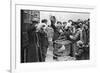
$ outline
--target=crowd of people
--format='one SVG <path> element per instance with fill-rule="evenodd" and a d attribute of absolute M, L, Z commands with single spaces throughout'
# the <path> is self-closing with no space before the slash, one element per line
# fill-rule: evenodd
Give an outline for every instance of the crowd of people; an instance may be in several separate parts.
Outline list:
<path fill-rule="evenodd" d="M 28 31 L 27 30 L 28 36 L 28 43 L 29 43 L 28 47 L 27 58 L 27 62 L 45 62 L 48 49 L 50 50 L 50 46 L 54 47 L 53 48 L 52 50 L 53 54 L 53 59 L 56 60 L 59 58 L 57 57 L 66 56 L 70 56 L 75 58 L 75 60 L 88 60 L 89 58 L 89 46 L 90 38 L 89 36 L 90 32 L 89 28 L 90 30 L 90 19 L 85 20 L 81 20 L 79 19 L 76 21 L 70 20 L 62 22 L 63 21 L 58 21 L 55 16 L 50 16 L 50 20 L 49 18 L 50 23 L 49 24 L 47 19 L 43 19 L 39 22 L 35 20 L 32 21 L 32 24 L 30 24 L 30 27 Z"/>

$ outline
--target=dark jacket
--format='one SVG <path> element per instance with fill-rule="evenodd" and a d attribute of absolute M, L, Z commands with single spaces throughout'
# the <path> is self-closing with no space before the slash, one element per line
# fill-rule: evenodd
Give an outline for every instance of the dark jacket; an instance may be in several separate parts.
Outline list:
<path fill-rule="evenodd" d="M 38 32 L 40 45 L 42 53 L 43 60 L 44 62 L 46 57 L 48 45 L 48 43 L 49 45 L 47 35 L 44 31 L 40 31 Z"/>
<path fill-rule="evenodd" d="M 35 30 L 35 28 L 31 29 L 29 29 L 28 32 L 28 36 L 29 40 L 27 41 L 29 41 L 28 54 L 27 58 L 27 62 L 42 62 L 43 60 L 41 49 L 41 48 L 39 40 L 39 35 L 38 34 Z"/>

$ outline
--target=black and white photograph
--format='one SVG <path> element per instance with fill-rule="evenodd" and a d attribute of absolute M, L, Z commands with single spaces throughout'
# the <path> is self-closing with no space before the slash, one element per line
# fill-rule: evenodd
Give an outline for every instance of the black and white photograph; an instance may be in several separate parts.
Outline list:
<path fill-rule="evenodd" d="M 21 31 L 20 33 L 21 35 L 21 48 L 20 46 L 21 54 L 20 58 L 21 63 L 25 63 L 40 62 L 49 62 L 68 61 L 89 60 L 90 58 L 90 14 L 86 12 L 76 12 L 64 11 L 40 10 L 35 10 L 21 9 L 20 12 L 20 16 L 21 20 L 20 24 L 21 28 L 20 27 Z"/>
<path fill-rule="evenodd" d="M 6 35 L 5 42 L 3 38 L 4 44 L 4 45 L 0 45 L 4 47 L 2 47 L 3 50 L 5 46 L 8 48 L 5 44 L 7 38 L 11 38 L 10 39 L 10 52 L 10 72 L 13 73 L 32 73 L 47 73 L 58 72 L 56 73 L 67 72 L 74 72 L 72 73 L 79 72 L 83 72 L 81 73 L 88 72 L 97 72 L 97 69 L 93 70 L 93 68 L 98 66 L 98 63 L 97 58 L 99 58 L 99 52 L 98 50 L 99 44 L 98 47 L 96 43 L 98 39 L 98 43 L 99 42 L 98 37 L 96 33 L 100 34 L 99 33 L 99 32 L 96 20 L 97 20 L 97 11 L 98 7 L 96 7 L 91 4 L 89 5 L 90 2 L 86 1 L 86 3 L 83 2 L 78 0 L 77 2 L 75 1 L 69 1 L 61 0 L 61 2 L 54 0 L 49 0 L 47 1 L 43 0 L 44 2 L 37 0 L 13 0 L 11 1 L 10 10 L 10 18 L 8 21 L 10 20 L 10 36 L 8 37 L 8 31 L 2 31 L 0 32 L 6 33 L 2 35 Z M 7 29 L 9 27 L 2 24 L 5 28 L 2 27 L 3 30 Z M 4 50 L 6 52 L 0 51 L 3 53 L 1 56 L 5 53 L 7 56 L 7 50 Z M 6 11 L 7 8 L 5 8 L 3 12 L 9 13 L 7 9 Z M 6 14 L 2 14 L 4 18 L 5 19 Z M 8 57 L 6 59 L 4 56 L 3 60 L 7 59 L 6 61 L 8 61 Z M 5 20 L 5 21 L 3 23 L 7 21 Z M 94 1 L 93 4 L 95 3 Z"/>

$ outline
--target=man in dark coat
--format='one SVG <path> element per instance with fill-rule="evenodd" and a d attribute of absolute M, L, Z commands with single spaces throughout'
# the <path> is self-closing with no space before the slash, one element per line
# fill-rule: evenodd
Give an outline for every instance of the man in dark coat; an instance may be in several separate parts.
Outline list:
<path fill-rule="evenodd" d="M 51 16 L 50 19 L 51 23 L 51 27 L 52 27 L 54 31 L 53 40 L 53 48 L 54 48 L 53 53 L 54 57 L 53 55 L 53 59 L 57 59 L 57 58 L 56 54 L 57 56 L 56 52 L 57 54 L 57 49 L 55 47 L 57 44 L 56 45 L 55 40 L 57 40 L 59 38 L 60 34 L 57 27 L 55 25 L 56 21 L 56 17 L 55 16 Z"/>
<path fill-rule="evenodd" d="M 44 18 L 38 26 L 38 32 L 37 32 L 39 36 L 39 40 L 42 54 L 42 58 L 44 62 L 45 61 L 47 53 L 48 43 L 49 45 L 48 40 L 47 34 L 45 30 L 47 25 L 47 20 L 45 19 Z"/>
<path fill-rule="evenodd" d="M 30 26 L 29 30 L 28 31 L 29 45 L 28 51 L 27 62 L 42 62 L 43 60 L 41 48 L 39 40 L 39 35 L 36 31 L 36 26 L 35 26 L 38 22 L 37 21 L 33 21 L 33 22 Z"/>

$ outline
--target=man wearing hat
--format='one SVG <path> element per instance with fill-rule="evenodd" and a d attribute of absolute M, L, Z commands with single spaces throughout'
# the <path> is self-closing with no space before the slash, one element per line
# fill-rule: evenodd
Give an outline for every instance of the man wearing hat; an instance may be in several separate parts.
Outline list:
<path fill-rule="evenodd" d="M 43 60 L 41 49 L 40 43 L 41 45 L 40 40 L 40 38 L 38 37 L 40 37 L 38 33 L 37 31 L 36 33 L 38 23 L 37 19 L 33 19 L 35 20 L 32 20 L 32 24 L 30 24 L 30 28 L 28 30 L 28 35 L 29 41 L 28 39 L 29 45 L 28 51 L 27 62 L 42 62 Z"/>

